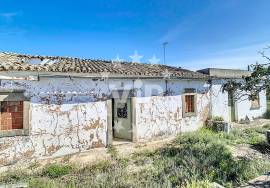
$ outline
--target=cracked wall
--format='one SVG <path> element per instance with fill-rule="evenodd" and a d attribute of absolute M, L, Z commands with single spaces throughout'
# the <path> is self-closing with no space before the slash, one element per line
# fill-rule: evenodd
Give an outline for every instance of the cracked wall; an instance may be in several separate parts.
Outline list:
<path fill-rule="evenodd" d="M 209 98 L 208 93 L 209 85 L 203 81 L 190 81 L 186 80 L 172 81 L 168 81 L 167 88 L 171 93 L 169 96 L 163 96 L 166 89 L 165 80 L 142 80 L 134 81 L 126 79 L 108 80 L 94 80 L 87 78 L 46 78 L 42 77 L 40 81 L 6 80 L 2 80 L 0 89 L 25 89 L 25 96 L 30 98 L 30 132 L 29 136 L 4 137 L 0 139 L 0 165 L 6 165 L 15 163 L 19 161 L 23 161 L 40 158 L 56 157 L 89 150 L 93 148 L 106 146 L 107 142 L 107 117 L 108 113 L 106 103 L 114 90 L 136 90 L 136 128 L 138 140 L 147 140 L 152 139 L 158 136 L 170 135 L 182 132 L 196 130 L 203 125 L 204 120 L 208 117 Z M 185 88 L 195 88 L 198 94 L 197 100 L 198 116 L 182 118 L 182 95 Z"/>
<path fill-rule="evenodd" d="M 15 163 L 19 161 L 28 160 L 38 158 L 56 157 L 83 151 L 98 147 L 103 147 L 106 145 L 107 127 L 107 112 L 106 101 L 102 100 L 102 95 L 95 86 L 103 83 L 82 79 L 77 79 L 72 81 L 69 79 L 51 79 L 43 78 L 39 81 L 1 81 L 0 89 L 25 89 L 25 95 L 31 99 L 30 108 L 30 131 L 29 136 L 24 136 L 6 137 L 0 138 L 0 165 L 6 165 Z"/>
<path fill-rule="evenodd" d="M 136 99 L 136 115 L 137 135 L 137 139 L 142 141 L 145 140 L 150 140 L 162 136 L 174 135 L 181 132 L 195 131 L 203 125 L 207 117 L 208 117 L 210 101 L 209 94 L 209 85 L 202 81 L 170 81 L 166 87 L 172 92 L 171 96 L 160 96 L 142 97 Z M 183 117 L 182 101 L 182 97 L 185 88 L 192 88 L 196 89 L 197 95 L 197 115 L 190 117 Z"/>

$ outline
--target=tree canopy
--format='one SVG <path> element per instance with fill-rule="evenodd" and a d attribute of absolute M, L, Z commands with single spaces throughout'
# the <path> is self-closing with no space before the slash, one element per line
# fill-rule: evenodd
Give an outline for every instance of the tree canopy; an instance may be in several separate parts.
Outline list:
<path fill-rule="evenodd" d="M 237 90 L 244 91 L 245 95 L 249 95 L 248 96 L 251 100 L 256 98 L 259 92 L 265 90 L 270 91 L 270 58 L 267 54 L 266 56 L 266 51 L 270 50 L 270 47 L 266 47 L 263 51 L 259 52 L 263 58 L 265 62 L 261 63 L 258 62 L 249 66 L 250 75 L 243 77 L 243 81 L 239 82 L 232 80 L 228 82 L 223 85 L 223 90 L 228 90 L 226 91 L 233 90 Z M 268 91 L 268 95 L 269 95 L 269 93 Z"/>

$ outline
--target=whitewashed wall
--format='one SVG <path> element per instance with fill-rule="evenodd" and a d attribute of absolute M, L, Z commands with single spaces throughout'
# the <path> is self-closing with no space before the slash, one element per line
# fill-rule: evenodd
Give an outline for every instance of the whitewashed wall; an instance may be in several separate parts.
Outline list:
<path fill-rule="evenodd" d="M 208 116 L 210 101 L 209 94 L 209 85 L 202 81 L 171 81 L 168 83 L 168 87 L 172 92 L 172 96 L 162 96 L 142 97 L 136 99 L 136 115 L 137 135 L 137 139 L 141 141 L 153 139 L 162 136 L 174 135 L 178 133 L 183 132 L 193 131 L 198 129 L 203 125 L 205 121 Z M 197 115 L 192 117 L 183 117 L 182 101 L 182 97 L 185 88 L 192 88 L 196 89 L 197 93 Z M 145 83 L 146 85 L 149 84 L 150 83 Z"/>
<path fill-rule="evenodd" d="M 165 136 L 177 134 L 176 133 L 196 130 L 201 127 L 208 116 L 210 108 L 214 116 L 222 116 L 225 120 L 229 120 L 228 103 L 228 97 L 227 93 L 221 91 L 223 81 L 213 81 L 210 95 L 209 89 L 210 85 L 204 81 L 177 80 L 168 80 L 167 87 L 170 92 L 168 96 L 163 96 L 166 89 L 165 80 L 138 80 L 134 81 L 126 79 L 120 80 L 94 80 L 87 78 L 46 78 L 42 77 L 39 81 L 20 81 L 2 80 L 0 89 L 25 89 L 25 95 L 31 99 L 30 108 L 30 136 L 21 136 L 0 138 L 0 165 L 5 165 L 14 163 L 18 161 L 39 158 L 54 157 L 88 150 L 92 148 L 103 147 L 107 144 L 107 117 L 108 113 L 106 100 L 109 98 L 113 90 L 128 90 L 135 89 L 137 93 L 135 108 L 136 112 L 136 125 L 137 139 L 140 141 L 154 139 L 160 136 Z M 182 106 L 182 97 L 185 88 L 194 88 L 197 92 L 197 106 L 198 114 L 194 117 L 183 117 Z M 243 119 L 247 116 L 251 119 L 262 115 L 266 109 L 266 97 L 264 91 L 260 95 L 260 100 L 261 108 L 257 110 L 250 110 L 250 101 L 246 100 L 237 103 L 237 112 L 239 120 Z"/>
<path fill-rule="evenodd" d="M 226 121 L 230 121 L 229 111 L 228 104 L 228 93 L 222 91 L 222 86 L 225 81 L 223 80 L 214 80 L 213 79 L 210 94 L 211 92 L 211 110 L 212 116 L 221 116 Z"/>
<path fill-rule="evenodd" d="M 1 81 L 0 89 L 25 89 L 25 95 L 31 98 L 30 109 L 30 136 L 21 136 L 0 138 L 0 165 L 5 165 L 14 163 L 21 160 L 26 160 L 34 158 L 55 157 L 91 149 L 97 147 L 103 147 L 106 145 L 107 127 L 107 112 L 106 101 L 98 101 L 97 98 L 103 98 L 102 93 L 96 85 L 102 84 L 85 79 L 76 79 L 72 80 L 68 79 L 52 78 L 41 78 L 41 81 Z"/>
<path fill-rule="evenodd" d="M 211 112 L 213 116 L 219 116 L 223 117 L 225 121 L 230 121 L 230 118 L 228 104 L 228 92 L 224 91 L 223 93 L 222 89 L 222 85 L 228 81 L 224 80 L 220 79 L 221 80 L 213 80 L 211 90 L 211 105 L 212 107 Z M 259 93 L 260 97 L 260 108 L 258 109 L 251 109 L 251 102 L 247 97 L 243 97 L 240 99 L 236 101 L 236 114 L 238 121 L 245 120 L 247 116 L 251 121 L 255 118 L 262 117 L 263 115 L 266 111 L 267 107 L 266 93 L 267 92 L 263 91 Z M 235 81 L 239 81 L 241 80 L 237 80 Z"/>
<path fill-rule="evenodd" d="M 130 90 L 135 88 L 137 92 L 136 115 L 136 124 L 139 140 L 145 140 L 152 139 L 158 136 L 162 136 L 174 134 L 181 132 L 196 130 L 202 125 L 208 114 L 209 99 L 208 88 L 210 86 L 203 81 L 169 81 L 167 87 L 171 91 L 170 96 L 163 97 L 165 90 L 165 80 L 140 80 L 134 81 L 125 79 L 121 80 L 94 80 L 87 78 L 47 78 L 41 77 L 40 81 L 22 81 L 2 80 L 0 89 L 25 89 L 25 95 L 31 99 L 30 108 L 30 136 L 21 136 L 0 138 L 0 165 L 7 165 L 19 161 L 37 158 L 55 157 L 88 150 L 92 148 L 103 147 L 107 144 L 107 117 L 108 113 L 106 101 L 111 94 L 113 90 Z M 198 116 L 187 118 L 182 117 L 182 95 L 185 88 L 195 88 L 199 94 L 197 98 Z"/>
<path fill-rule="evenodd" d="M 256 109 L 252 109 L 251 107 L 251 103 L 249 99 L 246 97 L 241 98 L 243 99 L 238 100 L 236 105 L 237 107 L 237 112 L 238 120 L 244 120 L 247 116 L 250 120 L 254 120 L 254 118 L 262 117 L 264 113 L 265 113 L 267 109 L 267 104 L 266 93 L 267 92 L 263 91 L 259 93 L 260 104 L 260 108 Z"/>

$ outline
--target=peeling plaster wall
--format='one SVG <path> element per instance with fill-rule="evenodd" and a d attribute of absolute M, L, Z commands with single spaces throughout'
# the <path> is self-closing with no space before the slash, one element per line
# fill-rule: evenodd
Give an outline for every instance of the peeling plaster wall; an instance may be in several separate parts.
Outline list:
<path fill-rule="evenodd" d="M 88 150 L 92 148 L 103 147 L 107 144 L 108 129 L 107 122 L 108 113 L 106 100 L 110 97 L 114 90 L 136 90 L 135 115 L 135 124 L 137 135 L 136 140 L 140 141 L 153 139 L 159 136 L 165 136 L 195 130 L 202 126 L 209 114 L 210 109 L 213 115 L 222 116 L 225 120 L 229 121 L 228 102 L 228 96 L 226 92 L 222 93 L 221 90 L 224 80 L 214 80 L 210 90 L 210 85 L 204 81 L 177 80 L 169 80 L 166 86 L 165 80 L 138 80 L 134 81 L 126 79 L 94 80 L 87 78 L 46 78 L 42 77 L 39 81 L 7 80 L 1 80 L 0 89 L 25 89 L 25 96 L 30 98 L 29 122 L 30 128 L 30 132 L 29 136 L 4 137 L 0 139 L 0 165 L 7 165 L 20 161 L 38 158 L 54 157 Z M 196 89 L 197 95 L 197 115 L 192 117 L 183 117 L 182 102 L 182 97 L 185 88 L 192 88 Z M 266 111 L 266 96 L 264 91 L 260 95 L 261 108 L 257 110 L 250 110 L 250 100 L 242 101 L 237 103 L 237 113 L 239 119 L 247 117 L 252 118 L 260 116 Z M 167 88 L 169 92 L 167 96 L 162 96 Z"/>
<path fill-rule="evenodd" d="M 222 85 L 227 81 L 225 80 L 213 80 L 212 85 L 211 91 L 212 111 L 212 115 L 215 116 L 219 116 L 223 117 L 225 121 L 230 121 L 230 118 L 228 104 L 228 92 L 224 91 L 223 93 L 222 90 Z M 236 101 L 236 114 L 238 121 L 245 120 L 247 116 L 251 121 L 255 118 L 262 117 L 265 112 L 266 112 L 267 108 L 266 92 L 262 91 L 259 95 L 260 101 L 260 108 L 256 109 L 251 109 L 251 101 L 245 96 L 240 99 Z"/>
<path fill-rule="evenodd" d="M 137 98 L 136 101 L 136 117 L 137 135 L 137 139 L 141 141 L 153 139 L 157 137 L 163 136 L 174 135 L 181 132 L 185 132 L 192 131 L 196 130 L 202 126 L 208 116 L 209 110 L 210 101 L 209 92 L 209 85 L 202 81 L 169 81 L 168 85 L 168 89 L 171 90 L 172 94 L 171 96 L 152 96 Z M 183 117 L 182 102 L 182 96 L 185 88 L 192 88 L 196 89 L 197 93 L 197 115 L 192 117 Z"/>
<path fill-rule="evenodd" d="M 134 89 L 137 91 L 136 106 L 136 128 L 138 140 L 148 140 L 160 136 L 175 134 L 181 132 L 196 130 L 201 126 L 208 115 L 209 107 L 209 85 L 203 81 L 190 81 L 186 80 L 172 81 L 168 82 L 167 87 L 170 92 L 169 96 L 163 97 L 166 87 L 165 80 L 136 80 L 135 82 L 127 79 L 123 80 L 93 80 L 89 78 L 46 78 L 42 77 L 40 81 L 6 80 L 2 80 L 0 89 L 25 89 L 25 95 L 31 99 L 30 104 L 30 132 L 29 136 L 21 136 L 0 138 L 0 165 L 6 165 L 21 161 L 39 158 L 55 157 L 84 151 L 98 147 L 104 147 L 107 143 L 107 117 L 108 113 L 107 109 L 106 102 L 114 90 L 129 90 Z M 195 88 L 197 92 L 197 103 L 198 115 L 195 117 L 182 118 L 182 95 L 185 88 Z"/>
<path fill-rule="evenodd" d="M 106 145 L 107 129 L 107 112 L 106 101 L 98 100 L 104 97 L 99 88 L 104 88 L 101 82 L 95 82 L 89 79 L 77 79 L 73 80 L 56 78 L 41 78 L 41 81 L 1 81 L 0 89 L 25 89 L 25 95 L 31 98 L 30 109 L 30 132 L 29 136 L 21 136 L 0 138 L 0 165 L 6 165 L 14 163 L 20 160 L 27 160 L 35 158 L 39 158 L 54 157 L 83 151 L 98 147 L 103 147 Z"/>

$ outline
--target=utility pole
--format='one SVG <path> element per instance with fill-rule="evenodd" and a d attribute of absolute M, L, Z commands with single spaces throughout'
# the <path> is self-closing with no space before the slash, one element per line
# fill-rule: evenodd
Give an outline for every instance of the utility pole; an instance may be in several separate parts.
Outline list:
<path fill-rule="evenodd" d="M 164 65 L 166 65 L 166 46 L 168 43 L 169 42 L 164 42 L 163 45 L 163 51 L 164 61 Z"/>

